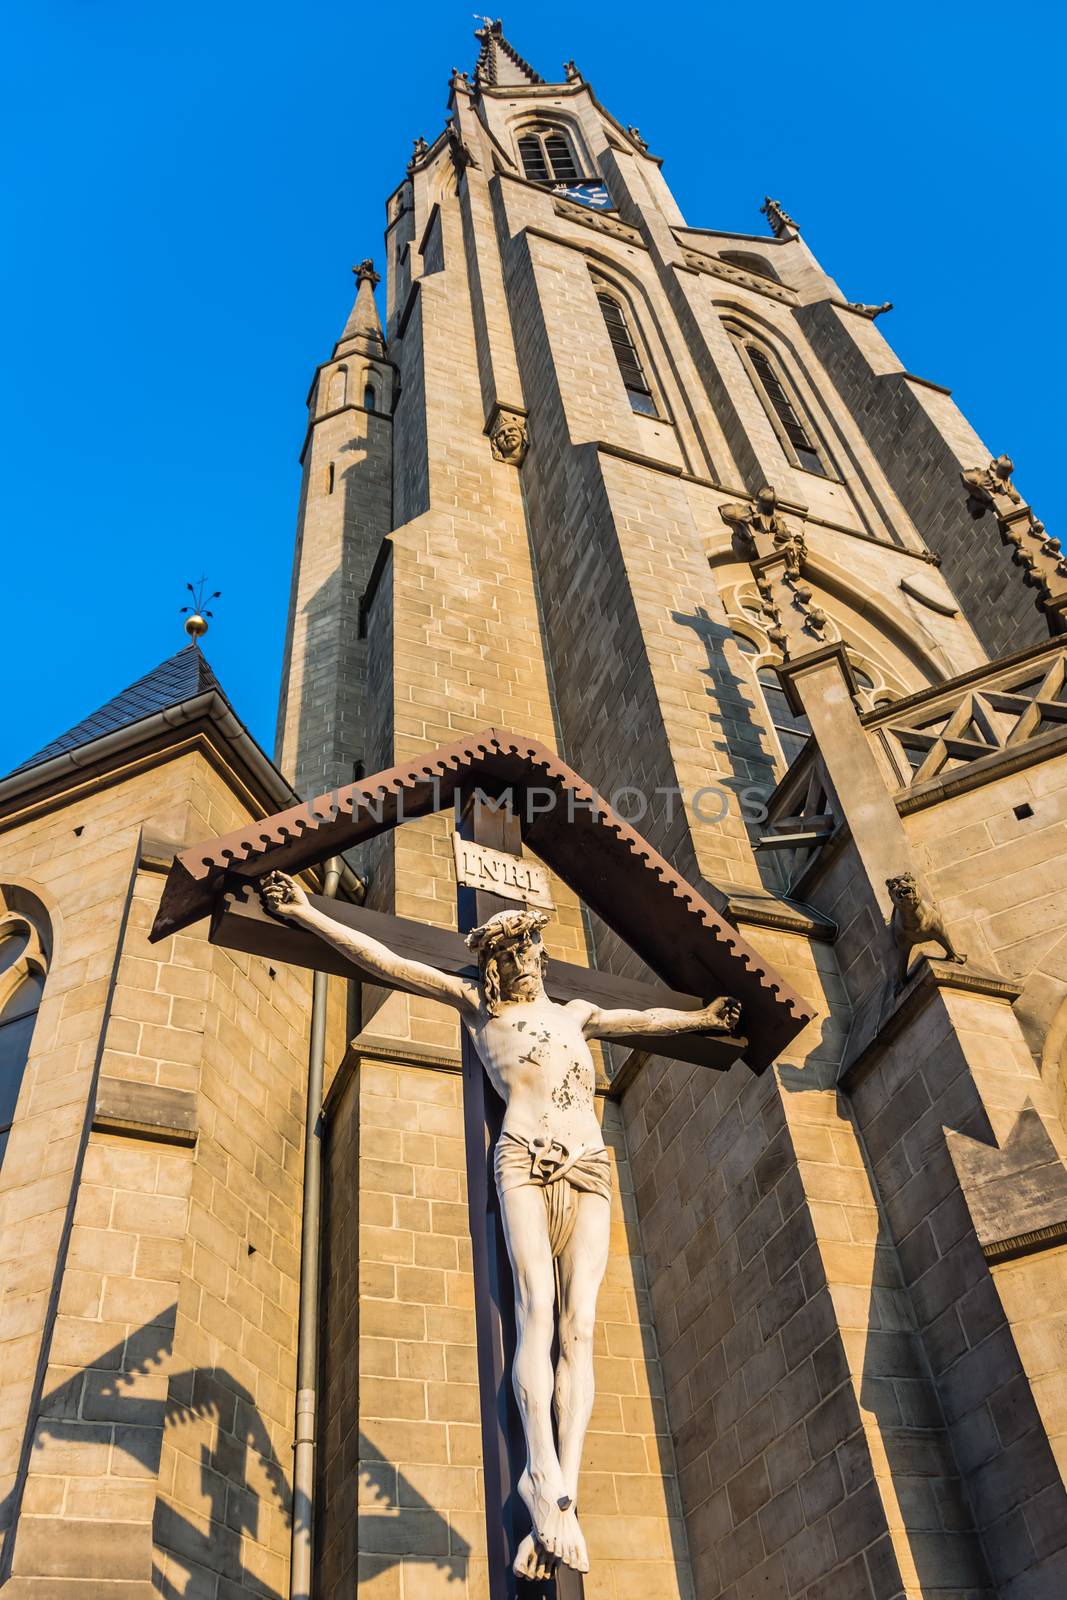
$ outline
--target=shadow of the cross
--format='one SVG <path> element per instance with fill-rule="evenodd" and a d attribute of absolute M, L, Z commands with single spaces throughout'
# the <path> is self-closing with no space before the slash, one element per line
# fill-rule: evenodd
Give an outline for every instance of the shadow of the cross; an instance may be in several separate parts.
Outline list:
<path fill-rule="evenodd" d="M 307 1528 L 311 1509 L 302 1496 L 294 1507 L 291 1485 L 251 1391 L 223 1367 L 181 1369 L 169 1373 L 176 1307 L 172 1307 L 156 1322 L 140 1327 L 93 1358 L 42 1398 L 28 1470 L 52 1442 L 74 1452 L 71 1473 L 77 1476 L 77 1443 L 96 1444 L 101 1426 L 111 1428 L 115 1477 L 122 1478 L 121 1459 L 127 1457 L 141 1475 L 158 1473 L 165 1440 L 196 1467 L 196 1484 L 203 1505 L 178 1504 L 174 1496 L 157 1493 L 153 1523 L 153 1586 L 167 1600 L 185 1600 L 218 1580 L 225 1595 L 252 1594 L 264 1600 L 282 1600 L 282 1593 L 249 1567 L 247 1541 L 263 1544 L 262 1513 L 265 1496 L 277 1507 L 286 1529 Z M 469 1550 L 428 1502 L 381 1457 L 373 1442 L 360 1435 L 359 1481 L 370 1488 L 373 1505 L 360 1512 L 360 1536 L 385 1564 L 419 1563 L 445 1571 L 448 1582 L 463 1580 Z M 431 1557 L 405 1548 L 404 1525 L 412 1512 L 438 1520 L 451 1554 Z M 23 1485 L 18 1483 L 0 1506 L 0 1527 L 17 1514 Z M 166 1396 L 160 1398 L 150 1380 L 166 1376 Z M 183 1430 L 206 1430 L 208 1437 L 182 1437 Z"/>

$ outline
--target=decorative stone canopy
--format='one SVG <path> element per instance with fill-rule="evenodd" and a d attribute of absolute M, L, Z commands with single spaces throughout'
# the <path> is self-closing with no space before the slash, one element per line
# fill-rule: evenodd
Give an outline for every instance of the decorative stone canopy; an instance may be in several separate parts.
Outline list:
<path fill-rule="evenodd" d="M 744 1060 L 756 1072 L 765 1069 L 814 1016 L 814 1011 L 740 934 L 571 768 L 542 743 L 492 727 L 484 732 L 179 853 L 172 865 L 150 938 L 155 942 L 212 913 L 224 892 L 276 869 L 294 873 L 326 860 L 397 825 L 450 807 L 462 785 L 478 784 L 491 794 L 511 787 L 521 819 L 523 841 L 589 905 L 664 982 L 693 994 L 730 993 L 742 1002 L 748 1045 Z"/>

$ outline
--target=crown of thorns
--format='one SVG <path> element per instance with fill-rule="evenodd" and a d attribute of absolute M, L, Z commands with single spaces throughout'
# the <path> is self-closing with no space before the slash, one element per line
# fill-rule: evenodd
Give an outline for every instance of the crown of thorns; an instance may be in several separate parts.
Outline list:
<path fill-rule="evenodd" d="M 528 937 L 545 926 L 550 919 L 543 912 L 535 910 L 515 910 L 498 913 L 466 935 L 466 946 L 481 959 L 487 958 L 502 946 L 521 938 Z"/>

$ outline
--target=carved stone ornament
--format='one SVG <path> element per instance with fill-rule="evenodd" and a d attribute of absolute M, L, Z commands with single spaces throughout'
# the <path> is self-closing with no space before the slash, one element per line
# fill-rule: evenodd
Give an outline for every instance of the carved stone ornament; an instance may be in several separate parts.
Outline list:
<path fill-rule="evenodd" d="M 426 140 L 423 136 L 418 136 L 413 142 L 413 153 L 406 169 L 410 172 L 425 158 L 428 153 L 429 147 Z"/>
<path fill-rule="evenodd" d="M 648 147 L 647 141 L 641 137 L 639 128 L 633 125 L 629 125 L 626 130 L 632 141 L 643 151 L 647 151 Z"/>
<path fill-rule="evenodd" d="M 581 75 L 573 59 L 563 62 L 563 68 L 566 82 L 570 83 L 581 80 Z"/>
<path fill-rule="evenodd" d="M 991 460 L 986 468 L 973 468 L 961 472 L 961 480 L 968 491 L 968 503 L 972 516 L 979 519 L 987 509 L 997 510 L 996 496 L 1004 497 L 1014 505 L 1021 504 L 1021 496 L 1012 483 L 1014 465 L 1010 457 L 1002 455 Z"/>
<path fill-rule="evenodd" d="M 877 317 L 893 310 L 893 302 L 887 302 L 877 305 L 854 302 L 846 302 L 849 309 L 873 321 Z"/>
<path fill-rule="evenodd" d="M 356 278 L 357 284 L 361 284 L 365 281 L 369 282 L 373 290 L 380 282 L 380 276 L 376 273 L 372 258 L 366 258 L 351 269 Z"/>
<path fill-rule="evenodd" d="M 956 950 L 939 910 L 922 892 L 913 872 L 907 871 L 885 880 L 893 905 L 893 910 L 889 927 L 898 952 L 895 987 L 902 988 L 907 977 L 911 951 L 916 946 L 929 942 L 940 943 L 945 953 L 944 959 L 963 965 L 967 958 Z"/>
<path fill-rule="evenodd" d="M 448 140 L 450 152 L 457 174 L 461 174 L 468 168 L 478 168 L 479 164 L 472 152 L 453 125 L 448 128 Z"/>
<path fill-rule="evenodd" d="M 768 539 L 775 548 L 794 543 L 799 536 L 802 545 L 804 537 L 793 534 L 778 510 L 777 492 L 766 484 L 758 491 L 752 504 L 732 503 L 720 506 L 720 515 L 732 529 L 739 552 L 747 559 L 769 554 Z M 765 541 L 762 546 L 757 544 L 759 537 Z"/>
<path fill-rule="evenodd" d="M 524 419 L 518 412 L 500 411 L 494 421 L 490 435 L 491 448 L 494 459 L 520 467 L 525 459 L 530 443 L 528 429 Z"/>
<path fill-rule="evenodd" d="M 1067 563 L 1059 539 L 1050 536 L 1011 482 L 1014 465 L 1008 456 L 1002 455 L 991 460 L 987 467 L 968 469 L 960 474 L 968 495 L 968 508 L 975 519 L 980 519 L 988 509 L 994 513 L 1002 543 L 1010 550 L 1013 563 L 1023 569 L 1024 582 L 1038 592 L 1037 604 L 1044 611 L 1051 634 L 1058 635 L 1067 631 Z"/>
<path fill-rule="evenodd" d="M 779 202 L 767 196 L 760 210 L 767 218 L 772 231 L 776 237 L 782 238 L 799 231 L 797 223 L 784 209 Z"/>

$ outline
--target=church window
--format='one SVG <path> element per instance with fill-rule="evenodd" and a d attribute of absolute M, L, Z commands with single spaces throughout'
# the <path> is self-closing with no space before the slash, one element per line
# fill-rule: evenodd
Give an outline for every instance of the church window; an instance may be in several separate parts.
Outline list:
<path fill-rule="evenodd" d="M 539 129 L 526 131 L 517 143 L 525 178 L 535 182 L 569 182 L 577 180 L 580 176 L 571 144 L 563 133 L 555 130 Z"/>
<path fill-rule="evenodd" d="M 610 293 L 598 292 L 597 297 L 630 405 L 635 412 L 655 416 L 658 411 L 622 306 Z"/>
<path fill-rule="evenodd" d="M 805 417 L 799 400 L 768 350 L 751 336 L 746 328 L 727 323 L 727 331 L 740 354 L 749 376 L 769 415 L 786 453 L 795 464 L 804 470 L 824 477 L 830 474 L 813 428 Z"/>
<path fill-rule="evenodd" d="M 748 344 L 746 350 L 749 360 L 765 396 L 801 466 L 806 470 L 826 476 L 823 463 L 809 431 L 802 420 L 769 356 L 759 345 Z"/>
<path fill-rule="evenodd" d="M 5 895 L 0 890 L 0 1166 L 3 1162 L 45 983 L 46 948 L 37 929 L 29 919 L 21 915 L 3 915 Z"/>
<path fill-rule="evenodd" d="M 335 463 L 331 461 L 327 466 L 326 477 L 326 494 L 333 494 L 335 483 Z"/>
<path fill-rule="evenodd" d="M 365 409 L 372 411 L 376 410 L 376 393 L 373 383 L 367 383 L 364 389 L 363 404 Z"/>
<path fill-rule="evenodd" d="M 763 668 L 756 673 L 763 696 L 769 718 L 778 740 L 786 766 L 790 765 L 803 747 L 810 733 L 810 725 L 806 717 L 792 711 L 776 673 L 772 668 Z"/>

